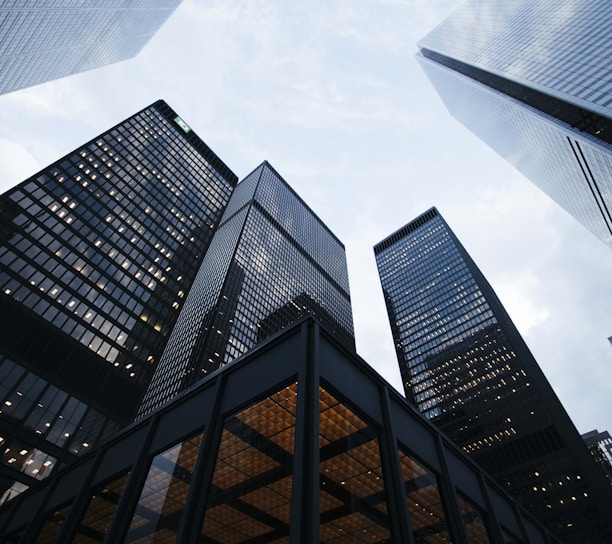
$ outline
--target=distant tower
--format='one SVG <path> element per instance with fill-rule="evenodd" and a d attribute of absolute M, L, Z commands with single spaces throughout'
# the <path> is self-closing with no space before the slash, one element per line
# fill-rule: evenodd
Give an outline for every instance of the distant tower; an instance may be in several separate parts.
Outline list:
<path fill-rule="evenodd" d="M 594 430 L 583 434 L 582 437 L 593 456 L 599 464 L 603 471 L 610 485 L 612 486 L 612 438 L 608 431 L 598 432 L 600 431 Z"/>
<path fill-rule="evenodd" d="M 6 93 L 131 58 L 138 54 L 178 6 L 182 0 L 148 0 L 144 2 L 127 2 L 123 0 L 90 0 L 83 2 L 68 0 L 14 0 L 0 3 L 0 94 Z"/>
<path fill-rule="evenodd" d="M 131 420 L 147 386 L 229 198 L 238 179 L 166 103 L 159 101 L 104 133 L 0 196 L 0 442 L 6 462 L 0 464 L 0 502 L 49 474 L 55 465 L 67 462 Z"/>
<path fill-rule="evenodd" d="M 609 514 L 612 510 L 612 491 L 606 486 L 584 443 L 491 287 L 436 209 L 432 208 L 376 245 L 374 249 L 406 395 L 417 408 L 504 486 L 512 495 L 565 542 L 603 542 L 612 538 Z"/>
<path fill-rule="evenodd" d="M 609 66 L 612 55 L 612 11 L 608 0 L 469 0 L 419 42 L 419 61 L 451 114 L 513 165 L 556 202 L 608 245 L 612 247 L 612 73 Z"/>
<path fill-rule="evenodd" d="M 266 337 L 306 314 L 314 315 L 351 351 L 355 350 L 345 247 L 268 163 L 264 162 L 238 184 L 216 233 L 145 397 L 140 413 L 145 414 L 201 379 L 208 373 L 242 355 Z"/>

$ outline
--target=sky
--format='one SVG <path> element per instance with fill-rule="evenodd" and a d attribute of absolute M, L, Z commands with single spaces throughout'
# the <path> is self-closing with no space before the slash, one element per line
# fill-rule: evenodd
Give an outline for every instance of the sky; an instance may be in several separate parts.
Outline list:
<path fill-rule="evenodd" d="M 450 116 L 415 60 L 417 42 L 462 2 L 453 0 L 306 0 L 297 3 L 279 0 L 185 0 L 136 59 L 0 96 L 0 193 L 162 97 L 241 179 L 266 159 L 346 245 L 358 353 L 398 390 L 402 388 L 372 246 L 435 204 L 492 285 L 579 431 L 612 430 L 612 346 L 606 338 L 612 335 L 612 251 Z"/>

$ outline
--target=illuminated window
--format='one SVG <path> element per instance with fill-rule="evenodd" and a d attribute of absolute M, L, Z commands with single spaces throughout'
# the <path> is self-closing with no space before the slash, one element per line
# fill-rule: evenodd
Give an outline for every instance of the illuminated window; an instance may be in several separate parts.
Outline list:
<path fill-rule="evenodd" d="M 425 542 L 433 544 L 442 543 L 450 543 L 451 541 L 435 475 L 406 453 L 400 448 L 399 455 L 411 524 L 416 542 Z"/>
<path fill-rule="evenodd" d="M 104 485 L 100 485 L 95 488 L 77 531 L 74 541 L 76 543 L 85 543 L 102 542 L 113 518 L 116 508 L 125 486 L 129 473 L 124 473 Z"/>
<path fill-rule="evenodd" d="M 457 496 L 461 511 L 462 516 L 468 537 L 470 542 L 482 544 L 489 544 L 490 541 L 485 524 L 483 515 L 479 508 L 478 508 L 458 493 Z"/>
<path fill-rule="evenodd" d="M 376 429 L 363 420 L 324 389 L 320 388 L 320 425 L 319 430 L 320 452 L 320 542 L 386 542 L 390 540 L 390 524 L 387 507 L 377 434 Z"/>
<path fill-rule="evenodd" d="M 267 542 L 288 542 L 292 483 L 294 437 L 297 384 L 292 384 L 267 398 L 226 419 L 222 435 L 202 530 L 202 539 L 220 542 L 243 542 L 255 537 L 261 537 Z"/>
<path fill-rule="evenodd" d="M 72 503 L 71 503 L 61 508 L 45 514 L 45 520 L 41 529 L 35 541 L 38 544 L 51 544 L 55 543 L 61 529 L 71 509 Z"/>
<path fill-rule="evenodd" d="M 130 526 L 125 542 L 141 542 L 145 536 L 147 541 L 164 542 L 170 543 L 175 542 L 177 532 L 186 501 L 203 433 L 200 433 L 190 439 L 180 443 L 157 455 L 153 459 Z"/>

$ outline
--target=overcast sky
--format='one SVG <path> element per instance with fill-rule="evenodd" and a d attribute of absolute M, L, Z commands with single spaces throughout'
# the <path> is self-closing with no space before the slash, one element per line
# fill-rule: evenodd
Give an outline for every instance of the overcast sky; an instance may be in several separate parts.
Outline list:
<path fill-rule="evenodd" d="M 2 192 L 157 99 L 164 98 L 241 179 L 266 158 L 346 245 L 358 352 L 396 388 L 402 387 L 371 246 L 435 204 L 495 289 L 580 432 L 595 429 L 612 431 L 612 347 L 606 338 L 612 335 L 612 252 L 450 116 L 415 61 L 416 42 L 461 3 L 457 0 L 307 0 L 297 3 L 278 0 L 186 0 L 137 58 L 0 97 L 0 188 Z"/>

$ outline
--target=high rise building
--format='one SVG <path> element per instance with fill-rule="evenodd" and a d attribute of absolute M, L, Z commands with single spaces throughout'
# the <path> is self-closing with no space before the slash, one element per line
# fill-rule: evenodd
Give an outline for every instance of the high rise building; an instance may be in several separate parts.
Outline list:
<path fill-rule="evenodd" d="M 145 414 L 220 367 L 243 354 L 268 336 L 305 314 L 315 315 L 349 350 L 355 350 L 345 247 L 268 163 L 264 162 L 237 185 L 207 253 L 143 401 L 140 413 Z"/>
<path fill-rule="evenodd" d="M 612 438 L 608 431 L 599 432 L 598 430 L 593 430 L 583 434 L 582 437 L 591 453 L 598 463 L 606 477 L 610 485 L 612 485 Z"/>
<path fill-rule="evenodd" d="M 385 543 L 558 544 L 557 540 L 538 523 L 449 440 L 410 407 L 398 393 L 354 353 L 348 351 L 310 317 L 282 331 L 235 362 L 204 378 L 186 393 L 127 428 L 102 447 L 0 509 L 0 540 L 5 543 L 87 542 L 248 543 L 336 544 L 341 543 Z"/>
<path fill-rule="evenodd" d="M 612 510 L 612 494 L 576 429 L 490 285 L 436 209 L 432 208 L 376 245 L 375 254 L 407 399 L 506 488 L 510 494 L 565 542 L 581 543 L 610 541 L 612 534 L 609 515 Z"/>
<path fill-rule="evenodd" d="M 608 0 L 500 0 L 469 0 L 419 42 L 418 60 L 452 115 L 520 171 L 549 196 L 608 245 L 612 246 L 612 72 L 609 65 L 612 54 L 612 13 Z"/>
<path fill-rule="evenodd" d="M 238 178 L 234 175 L 166 103 L 159 101 L 73 151 L 0 197 L 0 444 L 3 450 L 0 465 L 0 495 L 4 501 L 113 432 L 133 418 Z"/>
<path fill-rule="evenodd" d="M 138 54 L 178 6 L 182 0 L 140 0 L 127 2 L 123 0 L 89 0 L 85 2 L 75 2 L 71 0 L 13 0 L 0 2 L 0 95 L 9 92 L 131 58 Z"/>

